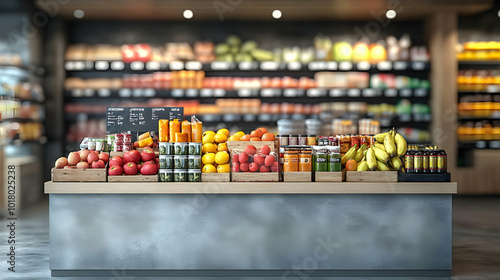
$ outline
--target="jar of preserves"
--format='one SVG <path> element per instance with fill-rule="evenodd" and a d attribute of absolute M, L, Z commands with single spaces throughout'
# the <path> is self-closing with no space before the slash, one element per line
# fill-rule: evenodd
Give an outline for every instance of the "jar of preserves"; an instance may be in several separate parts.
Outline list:
<path fill-rule="evenodd" d="M 349 151 L 349 150 L 351 146 L 351 136 L 347 134 L 343 135 L 342 134 L 340 141 L 340 153 L 343 154 Z"/>
<path fill-rule="evenodd" d="M 277 135 L 278 141 L 278 145 L 281 146 L 288 146 L 289 144 L 289 135 L 283 134 L 279 134 L 281 135 Z"/>
<path fill-rule="evenodd" d="M 312 161 L 312 150 L 308 148 L 303 148 L 305 149 L 301 149 L 301 151 L 299 155 L 299 170 L 297 171 L 304 172 L 309 172 L 311 171 Z"/>
<path fill-rule="evenodd" d="M 317 145 L 316 135 L 312 134 L 308 134 L 310 135 L 307 135 L 307 144 L 308 146 L 312 146 Z"/>
<path fill-rule="evenodd" d="M 355 145 L 357 145 L 358 149 L 360 146 L 360 137 L 357 135 L 354 134 L 352 135 L 351 136 L 350 146 L 353 147 Z"/>
<path fill-rule="evenodd" d="M 288 145 L 298 145 L 298 135 L 289 135 L 288 140 Z"/>
<path fill-rule="evenodd" d="M 307 145 L 307 135 L 299 134 L 298 137 L 298 145 L 304 146 Z"/>
<path fill-rule="evenodd" d="M 295 172 L 299 171 L 299 162 L 298 149 L 290 148 L 286 148 L 284 152 L 284 156 L 283 171 L 286 172 Z"/>
<path fill-rule="evenodd" d="M 327 151 L 325 147 L 320 146 L 316 146 L 314 149 L 313 159 L 314 171 L 317 172 L 323 172 L 328 171 L 328 167 L 327 164 L 328 160 Z"/>

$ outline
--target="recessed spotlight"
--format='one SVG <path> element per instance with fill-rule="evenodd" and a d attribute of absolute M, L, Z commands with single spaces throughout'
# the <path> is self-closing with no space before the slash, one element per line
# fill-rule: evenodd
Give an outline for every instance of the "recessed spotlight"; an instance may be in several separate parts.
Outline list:
<path fill-rule="evenodd" d="M 500 11 L 499 9 L 497 16 L 498 15 L 499 18 L 500 16 Z"/>
<path fill-rule="evenodd" d="M 394 19 L 396 16 L 396 12 L 393 10 L 388 10 L 386 13 L 386 17 L 389 19 Z"/>
<path fill-rule="evenodd" d="M 79 19 L 83 18 L 85 14 L 83 10 L 77 9 L 79 10 L 75 10 L 74 12 L 74 16 L 75 18 L 79 18 Z"/>
<path fill-rule="evenodd" d="M 274 10 L 272 13 L 272 17 L 275 19 L 280 19 L 282 16 L 282 12 L 279 10 Z"/>
<path fill-rule="evenodd" d="M 190 10 L 185 10 L 183 13 L 183 17 L 186 19 L 190 19 L 193 18 L 193 12 Z"/>

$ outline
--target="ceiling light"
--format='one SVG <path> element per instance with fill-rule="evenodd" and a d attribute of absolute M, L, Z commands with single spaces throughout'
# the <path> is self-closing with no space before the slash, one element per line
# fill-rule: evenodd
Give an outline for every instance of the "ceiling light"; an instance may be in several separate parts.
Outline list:
<path fill-rule="evenodd" d="M 393 10 L 388 10 L 386 13 L 386 17 L 389 19 L 394 19 L 396 16 L 396 12 Z"/>
<path fill-rule="evenodd" d="M 500 17 L 500 9 L 498 12 L 498 17 Z"/>
<path fill-rule="evenodd" d="M 193 12 L 190 10 L 185 10 L 183 13 L 183 17 L 186 19 L 190 19 L 193 18 Z"/>
<path fill-rule="evenodd" d="M 79 18 L 79 19 L 83 18 L 85 14 L 83 10 L 77 9 L 79 10 L 75 10 L 74 13 L 75 18 Z"/>
<path fill-rule="evenodd" d="M 274 10 L 272 13 L 272 17 L 275 19 L 280 19 L 282 16 L 282 12 L 279 10 Z"/>

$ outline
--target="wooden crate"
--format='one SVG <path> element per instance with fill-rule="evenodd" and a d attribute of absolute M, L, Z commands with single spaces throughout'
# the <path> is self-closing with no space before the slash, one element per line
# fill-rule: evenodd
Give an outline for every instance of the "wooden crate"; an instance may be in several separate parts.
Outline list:
<path fill-rule="evenodd" d="M 343 174 L 343 172 L 314 172 L 314 176 L 315 182 L 342 182 L 344 177 Z"/>
<path fill-rule="evenodd" d="M 140 174 L 136 175 L 126 175 L 112 176 L 108 176 L 108 182 L 158 182 L 158 175 L 145 175 Z"/>
<path fill-rule="evenodd" d="M 397 171 L 346 171 L 346 181 L 349 182 L 398 182 L 398 176 Z"/>
<path fill-rule="evenodd" d="M 125 152 L 115 152 L 111 151 L 110 153 L 109 151 L 110 157 L 111 158 L 115 156 L 119 156 L 123 157 L 124 153 Z M 155 153 L 156 157 L 159 157 L 159 148 L 153 148 L 153 150 Z M 142 152 L 143 149 L 144 151 L 144 148 L 138 148 L 135 150 L 139 150 L 137 151 Z"/>
<path fill-rule="evenodd" d="M 227 141 L 227 146 L 230 153 L 232 154 L 233 149 L 235 149 L 243 151 L 248 145 L 254 145 L 258 151 L 262 146 L 266 145 L 270 147 L 271 151 L 275 151 L 275 141 Z"/>
<path fill-rule="evenodd" d="M 283 181 L 286 182 L 312 182 L 312 172 L 283 172 Z"/>
<path fill-rule="evenodd" d="M 278 172 L 233 172 L 231 175 L 231 181 L 234 182 L 277 182 L 279 181 Z"/>
<path fill-rule="evenodd" d="M 92 169 L 94 168 L 82 169 L 60 169 L 52 168 L 52 181 L 55 182 L 106 182 L 107 166 L 106 168 Z"/>
<path fill-rule="evenodd" d="M 202 182 L 230 182 L 230 173 L 203 173 L 202 172 L 201 177 Z"/>

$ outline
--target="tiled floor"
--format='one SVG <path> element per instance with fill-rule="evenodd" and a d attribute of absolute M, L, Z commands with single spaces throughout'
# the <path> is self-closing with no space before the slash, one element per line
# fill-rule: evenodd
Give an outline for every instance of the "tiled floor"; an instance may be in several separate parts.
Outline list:
<path fill-rule="evenodd" d="M 500 197 L 455 197 L 453 203 L 453 279 L 467 280 L 480 279 L 500 280 Z M 7 265 L 5 261 L 5 257 L 1 257 L 0 274 L 0 279 L 35 279 L 39 280 L 50 279 L 50 271 L 48 265 L 48 204 L 44 202 L 29 210 L 17 221 L 16 238 L 16 273 L 7 272 Z M 7 237 L 7 227 L 2 224 L 0 231 L 1 256 L 5 256 L 8 247 L 6 243 Z M 136 277 L 127 277 L 122 279 L 140 279 Z M 82 278 L 65 278 L 69 279 L 84 279 Z M 113 278 L 100 278 L 104 280 Z"/>

